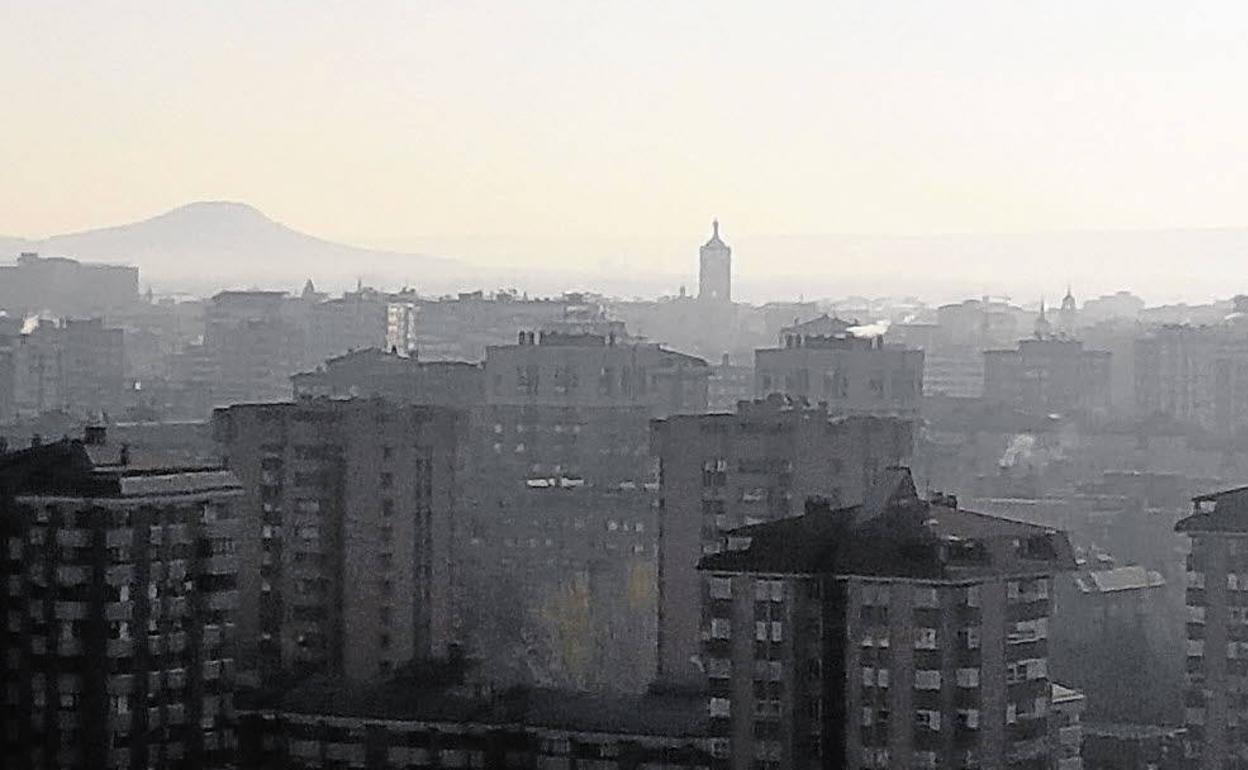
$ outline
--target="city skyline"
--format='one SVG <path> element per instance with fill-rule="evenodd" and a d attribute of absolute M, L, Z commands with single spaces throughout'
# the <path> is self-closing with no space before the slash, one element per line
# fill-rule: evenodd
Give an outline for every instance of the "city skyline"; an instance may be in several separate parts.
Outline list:
<path fill-rule="evenodd" d="M 854 260 L 853 249 L 794 247 L 767 241 L 812 235 L 873 234 L 887 237 L 1239 226 L 1248 159 L 1235 148 L 1248 116 L 1220 95 L 1241 90 L 1244 54 L 1235 44 L 1232 6 L 1215 14 L 1111 3 L 1092 8 L 1070 4 L 1033 10 L 964 4 L 938 13 L 918 5 L 755 8 L 742 4 L 659 6 L 642 13 L 607 6 L 374 4 L 368 9 L 169 5 L 141 11 L 15 2 L 0 13 L 0 86 L 12 115 L 0 155 L 8 182 L 0 193 L 0 234 L 37 237 L 138 220 L 195 200 L 244 200 L 294 228 L 335 240 L 514 267 L 669 270 L 717 215 L 737 248 L 742 275 L 763 277 L 779 262 L 792 274 L 835 274 L 826 263 Z M 950 249 L 938 269 L 918 259 L 906 264 L 915 279 L 1003 284 L 992 263 Z M 1057 273 L 1081 284 L 1132 263 L 1121 258 L 1095 269 L 1096 250 L 1052 255 Z M 1193 256 L 1178 249 L 1145 255 L 1136 291 L 1165 290 L 1168 263 Z M 1210 284 L 1224 260 L 1197 256 L 1189 272 Z"/>

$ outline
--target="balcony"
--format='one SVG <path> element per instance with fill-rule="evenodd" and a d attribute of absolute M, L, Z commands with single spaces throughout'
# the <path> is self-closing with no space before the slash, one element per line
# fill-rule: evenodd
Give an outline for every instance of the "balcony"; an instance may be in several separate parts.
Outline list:
<path fill-rule="evenodd" d="M 202 639 L 203 646 L 209 648 L 217 646 L 224 641 L 224 633 L 220 625 L 211 624 L 203 626 Z"/>
<path fill-rule="evenodd" d="M 213 555 L 204 560 L 202 572 L 212 575 L 232 575 L 238 572 L 239 564 L 237 556 L 233 555 Z"/>
<path fill-rule="evenodd" d="M 221 611 L 225 611 L 236 610 L 238 605 L 238 591 L 223 591 L 208 595 L 206 603 L 208 608 L 212 610 Z"/>
<path fill-rule="evenodd" d="M 81 620 L 86 618 L 87 612 L 87 602 L 58 601 L 55 605 L 54 617 L 58 620 Z"/>
<path fill-rule="evenodd" d="M 91 539 L 89 530 L 74 528 L 60 529 L 56 535 L 57 544 L 63 547 L 76 548 L 89 547 Z"/>
<path fill-rule="evenodd" d="M 167 646 L 167 651 L 171 653 L 179 653 L 186 650 L 188 637 L 186 632 L 180 631 L 169 634 L 166 638 Z"/>
<path fill-rule="evenodd" d="M 127 694 L 133 691 L 134 687 L 134 676 L 128 675 L 116 675 L 109 677 L 107 684 L 107 692 L 111 695 Z"/>
<path fill-rule="evenodd" d="M 70 586 L 86 584 L 90 578 L 90 569 L 83 566 L 62 564 L 57 567 L 56 577 L 56 581 L 59 585 L 66 586 Z"/>

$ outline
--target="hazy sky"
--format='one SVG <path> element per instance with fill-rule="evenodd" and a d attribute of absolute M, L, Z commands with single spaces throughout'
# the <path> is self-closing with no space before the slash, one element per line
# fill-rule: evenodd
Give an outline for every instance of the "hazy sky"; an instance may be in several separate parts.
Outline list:
<path fill-rule="evenodd" d="M 1243 45 L 1248 9 L 1244 3 L 1078 2 L 594 2 L 441 2 L 110 2 L 0 1 L 0 233 L 36 236 L 133 220 L 197 199 L 240 199 L 301 230 L 355 242 L 411 248 L 472 238 L 552 243 L 551 255 L 571 262 L 579 245 L 636 235 L 682 243 L 703 237 L 713 214 L 734 234 L 978 232 L 1248 224 L 1248 46 Z"/>

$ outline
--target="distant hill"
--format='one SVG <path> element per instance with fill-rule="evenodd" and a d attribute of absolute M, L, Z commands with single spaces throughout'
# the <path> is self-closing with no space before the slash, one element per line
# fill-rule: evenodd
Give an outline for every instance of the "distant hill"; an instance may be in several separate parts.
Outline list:
<path fill-rule="evenodd" d="M 0 247 L 7 257 L 21 251 L 36 251 L 45 256 L 66 256 L 85 261 L 138 265 L 143 283 L 188 290 L 209 290 L 230 286 L 278 286 L 297 285 L 310 276 L 320 285 L 350 285 L 358 278 L 392 286 L 407 280 L 440 282 L 463 270 L 459 262 L 443 258 L 356 247 L 313 237 L 274 221 L 255 208 L 240 202 L 195 202 L 139 222 L 34 240 L 0 237 Z"/>
<path fill-rule="evenodd" d="M 407 284 L 425 294 L 510 287 L 536 295 L 549 295 L 573 288 L 629 297 L 674 294 L 680 286 L 696 287 L 698 234 L 685 240 L 639 236 L 634 239 L 553 238 L 549 242 L 498 237 L 416 238 L 411 241 L 424 254 L 347 246 L 293 230 L 243 202 L 195 202 L 140 222 L 35 240 L 0 235 L 0 262 L 8 262 L 20 251 L 139 266 L 143 283 L 162 291 L 184 291 L 205 295 L 223 288 L 263 287 L 296 290 L 310 276 L 321 290 L 338 291 L 362 279 L 366 284 L 393 289 Z M 1079 300 L 1129 288 L 1150 302 L 1202 301 L 1248 291 L 1242 267 L 1248 258 L 1248 227 L 905 236 L 813 234 L 806 235 L 728 234 L 734 261 L 734 297 L 751 302 L 860 296 L 918 296 L 937 303 L 986 294 L 1008 294 L 1025 304 L 1058 297 L 1070 283 Z M 455 254 L 464 260 L 429 255 Z"/>

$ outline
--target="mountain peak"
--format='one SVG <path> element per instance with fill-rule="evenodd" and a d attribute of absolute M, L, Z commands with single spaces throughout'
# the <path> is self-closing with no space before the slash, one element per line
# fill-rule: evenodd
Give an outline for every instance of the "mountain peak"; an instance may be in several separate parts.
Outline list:
<path fill-rule="evenodd" d="M 118 262 L 140 266 L 145 277 L 165 283 L 202 283 L 207 273 L 232 283 L 278 284 L 315 274 L 319 281 L 348 285 L 356 282 L 362 274 L 394 277 L 422 273 L 449 272 L 457 268 L 455 261 L 421 255 L 390 252 L 340 244 L 294 230 L 247 203 L 237 201 L 211 200 L 191 202 L 144 220 L 116 226 L 50 237 L 30 244 L 30 248 L 56 255 L 65 255 L 89 261 Z"/>
<path fill-rule="evenodd" d="M 258 220 L 270 223 L 274 221 L 255 207 L 245 202 L 221 200 L 211 200 L 209 201 L 196 201 L 184 204 L 152 218 L 152 220 L 169 219 L 192 220 L 216 219 L 225 220 Z"/>

